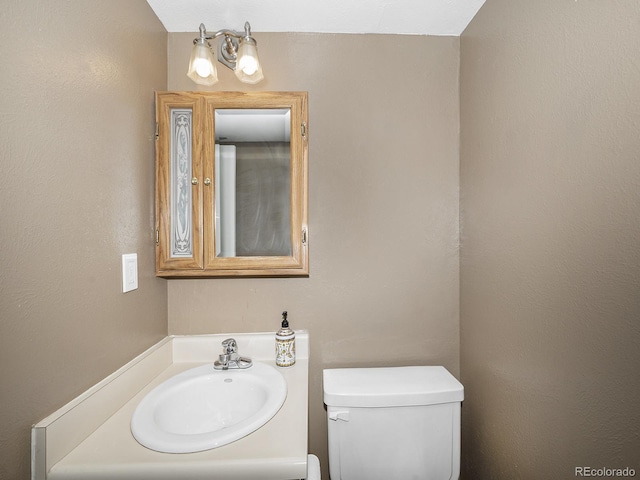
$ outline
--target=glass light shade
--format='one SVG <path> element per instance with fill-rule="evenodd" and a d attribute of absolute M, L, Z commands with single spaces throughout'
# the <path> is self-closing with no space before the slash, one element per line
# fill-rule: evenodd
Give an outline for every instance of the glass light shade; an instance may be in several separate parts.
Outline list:
<path fill-rule="evenodd" d="M 255 84 L 261 81 L 264 77 L 261 65 L 258 57 L 257 48 L 253 40 L 244 38 L 240 43 L 237 54 L 237 58 L 235 70 L 235 74 L 240 81 L 250 84 Z"/>
<path fill-rule="evenodd" d="M 215 64 L 211 50 L 208 44 L 197 42 L 193 47 L 189 63 L 189 66 L 187 76 L 197 84 L 208 86 L 210 86 L 218 82 L 217 70 Z"/>

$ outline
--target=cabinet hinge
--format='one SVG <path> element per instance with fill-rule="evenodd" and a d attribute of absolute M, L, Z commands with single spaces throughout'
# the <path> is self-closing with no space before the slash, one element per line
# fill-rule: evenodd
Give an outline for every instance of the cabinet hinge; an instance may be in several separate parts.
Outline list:
<path fill-rule="evenodd" d="M 155 134 L 156 140 L 159 136 L 159 126 L 158 122 L 156 122 L 155 127 Z"/>
<path fill-rule="evenodd" d="M 306 245 L 307 243 L 307 228 L 305 227 L 303 227 L 302 232 L 302 245 Z"/>
<path fill-rule="evenodd" d="M 301 135 L 303 139 L 306 139 L 307 137 L 307 127 L 306 122 L 302 122 L 301 127 Z"/>
<path fill-rule="evenodd" d="M 159 230 L 160 229 L 156 228 L 156 245 L 159 245 Z"/>

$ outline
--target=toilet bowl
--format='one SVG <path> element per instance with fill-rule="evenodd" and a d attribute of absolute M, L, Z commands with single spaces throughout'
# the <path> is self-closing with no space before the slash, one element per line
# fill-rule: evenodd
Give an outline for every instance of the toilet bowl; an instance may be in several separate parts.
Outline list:
<path fill-rule="evenodd" d="M 381 480 L 398 479 L 433 480 L 458 479 L 460 471 L 460 409 L 463 398 L 463 386 L 442 366 L 413 366 L 405 367 L 327 369 L 323 371 L 324 402 L 327 406 L 329 471 L 331 480 Z"/>
<path fill-rule="evenodd" d="M 321 472 L 319 460 L 314 454 L 309 454 L 307 461 L 307 475 L 305 480 L 321 480 Z"/>

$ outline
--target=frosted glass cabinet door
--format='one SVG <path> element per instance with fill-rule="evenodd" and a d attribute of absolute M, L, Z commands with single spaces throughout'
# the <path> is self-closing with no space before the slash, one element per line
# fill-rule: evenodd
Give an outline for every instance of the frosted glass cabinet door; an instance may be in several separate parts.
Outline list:
<path fill-rule="evenodd" d="M 156 275 L 164 277 L 309 276 L 308 221 L 308 101 L 306 92 L 158 92 L 156 98 Z"/>
<path fill-rule="evenodd" d="M 189 95 L 163 95 L 157 99 L 158 133 L 156 145 L 157 150 L 156 193 L 156 216 L 158 223 L 156 234 L 157 245 L 156 256 L 157 270 L 202 269 L 203 264 L 202 241 L 202 208 L 201 203 L 202 191 L 199 179 L 201 175 L 201 141 L 195 129 L 200 122 L 198 105 L 200 101 L 197 97 Z"/>

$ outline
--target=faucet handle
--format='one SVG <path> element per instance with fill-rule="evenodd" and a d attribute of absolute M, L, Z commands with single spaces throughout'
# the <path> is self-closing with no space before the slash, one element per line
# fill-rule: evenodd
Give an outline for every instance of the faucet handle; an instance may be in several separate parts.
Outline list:
<path fill-rule="evenodd" d="M 231 354 L 236 353 L 238 349 L 237 346 L 236 340 L 232 338 L 228 338 L 222 342 L 222 346 L 225 354 Z"/>

